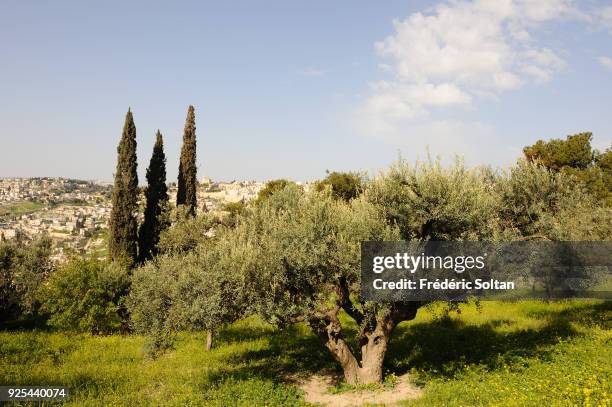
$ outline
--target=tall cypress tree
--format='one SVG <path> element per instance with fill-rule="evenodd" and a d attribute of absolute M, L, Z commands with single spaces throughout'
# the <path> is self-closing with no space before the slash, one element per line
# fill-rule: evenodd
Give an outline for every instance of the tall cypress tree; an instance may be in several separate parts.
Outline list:
<path fill-rule="evenodd" d="M 195 116 L 194 107 L 190 104 L 188 111 L 184 129 L 183 142 L 180 158 L 178 180 L 177 205 L 184 205 L 187 209 L 188 214 L 195 216 L 197 204 L 196 191 L 197 182 L 196 175 L 197 171 L 196 164 L 196 137 Z"/>
<path fill-rule="evenodd" d="M 156 140 L 149 166 L 147 170 L 146 175 L 148 185 L 145 191 L 146 203 L 144 214 L 144 220 L 139 231 L 139 256 L 141 262 L 150 259 L 158 252 L 157 248 L 160 232 L 168 226 L 167 211 L 168 200 L 166 180 L 166 159 L 163 147 L 163 140 L 162 135 L 158 129 L 156 136 Z"/>
<path fill-rule="evenodd" d="M 108 252 L 110 260 L 126 260 L 133 264 L 136 258 L 137 250 L 137 222 L 136 215 L 138 204 L 138 186 L 136 144 L 136 129 L 130 108 L 126 115 L 121 139 L 117 149 L 118 157 L 112 197 L 112 207 L 109 225 L 109 243 Z"/>

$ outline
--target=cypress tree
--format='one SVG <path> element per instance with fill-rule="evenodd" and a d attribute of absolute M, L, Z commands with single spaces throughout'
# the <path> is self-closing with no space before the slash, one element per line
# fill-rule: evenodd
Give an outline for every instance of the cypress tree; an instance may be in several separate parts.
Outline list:
<path fill-rule="evenodd" d="M 112 207 L 109 224 L 109 243 L 108 252 L 110 260 L 123 260 L 133 264 L 136 258 L 137 250 L 137 222 L 136 215 L 138 204 L 138 184 L 136 146 L 136 129 L 130 108 L 126 115 L 121 139 L 117 148 L 118 158 L 112 196 Z"/>
<path fill-rule="evenodd" d="M 197 182 L 196 175 L 197 171 L 196 164 L 196 137 L 195 116 L 194 107 L 190 104 L 188 111 L 184 129 L 183 142 L 180 158 L 178 180 L 177 205 L 184 205 L 187 209 L 189 215 L 194 216 L 196 211 L 197 204 L 196 191 Z"/>
<path fill-rule="evenodd" d="M 160 232 L 167 227 L 169 223 L 167 217 L 168 198 L 166 180 L 166 159 L 163 147 L 163 140 L 162 135 L 158 129 L 156 136 L 156 140 L 149 166 L 146 173 L 147 183 L 147 187 L 145 191 L 146 204 L 144 214 L 144 220 L 139 231 L 139 256 L 141 262 L 150 259 L 158 252 L 157 248 Z"/>

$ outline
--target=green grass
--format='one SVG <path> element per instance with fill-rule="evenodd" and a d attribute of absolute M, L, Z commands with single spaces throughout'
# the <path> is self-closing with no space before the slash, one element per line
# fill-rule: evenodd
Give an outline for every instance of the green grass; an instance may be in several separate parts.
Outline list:
<path fill-rule="evenodd" d="M 480 311 L 473 305 L 462 306 L 460 315 L 444 316 L 441 306 L 420 310 L 416 320 L 401 324 L 397 329 L 390 347 L 385 369 L 398 375 L 409 373 L 424 390 L 422 399 L 403 403 L 410 406 L 534 405 L 541 406 L 568 405 L 609 406 L 612 374 L 612 304 L 596 301 L 543 303 L 531 301 L 514 303 L 482 302 Z M 232 325 L 218 336 L 214 350 L 209 353 L 203 351 L 205 339 L 203 334 L 187 333 L 180 335 L 174 349 L 153 360 L 146 358 L 144 350 L 145 338 L 134 335 L 94 336 L 38 331 L 0 332 L 0 384 L 30 385 L 51 384 L 69 386 L 72 396 L 68 405 L 89 406 L 175 405 L 254 406 L 304 405 L 300 390 L 283 379 L 289 374 L 307 375 L 336 365 L 303 324 L 283 331 L 276 330 L 254 317 Z M 341 384 L 330 392 L 351 390 Z"/>
<path fill-rule="evenodd" d="M 435 405 L 558 406 L 572 405 L 589 406 L 610 406 L 612 389 L 612 302 L 557 302 L 549 304 L 533 301 L 510 303 L 483 302 L 480 314 L 474 307 L 464 307 L 462 315 L 449 318 L 434 318 L 408 325 L 392 348 L 390 364 L 398 371 L 410 371 L 425 391 L 424 397 L 407 405 L 428 406 Z"/>
<path fill-rule="evenodd" d="M 85 201 L 76 201 L 74 202 L 68 201 L 56 203 L 46 203 L 31 201 L 18 201 L 0 205 L 0 218 L 7 217 L 15 217 L 36 212 L 46 207 L 53 208 L 57 208 L 65 206 L 78 206 L 82 207 L 89 206 L 93 206 L 93 203 Z"/>
<path fill-rule="evenodd" d="M 10 217 L 19 216 L 31 213 L 40 210 L 46 206 L 46 204 L 40 202 L 24 201 L 19 202 L 11 203 L 8 204 L 0 205 L 0 218 L 5 217 Z"/>

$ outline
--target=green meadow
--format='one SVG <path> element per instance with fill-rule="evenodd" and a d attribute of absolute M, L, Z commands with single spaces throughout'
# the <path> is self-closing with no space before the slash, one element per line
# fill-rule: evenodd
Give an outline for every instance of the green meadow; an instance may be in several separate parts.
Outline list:
<path fill-rule="evenodd" d="M 46 204 L 39 202 L 25 201 L 21 201 L 23 202 L 18 202 L 0 205 L 0 217 L 15 217 L 30 213 L 35 212 L 45 207 Z"/>
<path fill-rule="evenodd" d="M 398 326 L 385 361 L 387 380 L 382 386 L 368 389 L 375 392 L 394 384 L 392 378 L 406 374 L 424 391 L 421 398 L 399 403 L 408 406 L 471 406 L 475 405 L 520 406 L 610 406 L 612 389 L 612 303 L 596 301 L 564 301 L 549 303 L 531 301 L 507 303 L 484 301 L 479 304 L 463 304 L 458 312 L 446 313 L 442 303 L 420 310 L 416 319 Z M 335 369 L 337 365 L 305 325 L 295 325 L 282 331 L 252 317 L 233 324 L 219 333 L 212 352 L 204 352 L 205 333 L 180 333 L 174 348 L 151 360 L 145 351 L 147 338 L 135 335 L 96 336 L 39 330 L 0 332 L 0 383 L 15 385 L 64 385 L 69 387 L 71 395 L 65 406 L 133 406 L 137 405 L 204 406 L 263 406 L 306 405 L 303 392 L 295 383 L 295 378 Z M 331 392 L 349 392 L 355 389 L 340 382 Z"/>

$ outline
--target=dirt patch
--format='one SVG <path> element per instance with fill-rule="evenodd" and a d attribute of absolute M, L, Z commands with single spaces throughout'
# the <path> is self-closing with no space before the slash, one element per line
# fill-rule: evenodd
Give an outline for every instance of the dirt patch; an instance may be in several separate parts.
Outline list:
<path fill-rule="evenodd" d="M 298 385 L 305 393 L 305 401 L 311 403 L 325 406 L 346 407 L 360 406 L 364 404 L 393 405 L 403 400 L 419 398 L 422 393 L 421 389 L 410 382 L 408 375 L 400 376 L 396 385 L 392 388 L 384 388 L 373 390 L 357 390 L 347 391 L 336 394 L 329 393 L 328 389 L 338 383 L 338 377 L 328 374 L 317 374 L 305 379 L 301 378 L 295 380 Z"/>

